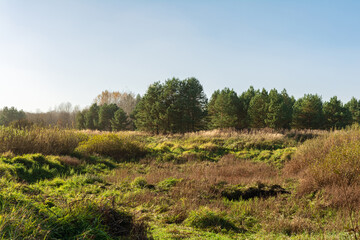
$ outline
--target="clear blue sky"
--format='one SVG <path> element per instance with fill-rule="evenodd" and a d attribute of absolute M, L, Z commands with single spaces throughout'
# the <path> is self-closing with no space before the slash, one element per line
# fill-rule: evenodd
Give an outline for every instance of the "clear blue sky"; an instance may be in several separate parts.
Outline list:
<path fill-rule="evenodd" d="M 26 111 L 46 110 L 65 101 L 83 107 L 91 104 L 93 99 L 104 90 L 128 91 L 144 94 L 149 84 L 175 76 L 181 79 L 194 76 L 200 80 L 209 99 L 214 90 L 229 87 L 240 93 L 252 85 L 256 88 L 279 89 L 286 88 L 289 94 L 299 98 L 305 93 L 318 93 L 325 101 L 336 94 L 344 103 L 354 96 L 360 99 L 360 1 L 303 0 L 241 1 L 230 0 L 212 1 L 191 0 L 163 1 L 60 0 L 56 1 L 0 0 L 0 107 L 13 106 Z"/>

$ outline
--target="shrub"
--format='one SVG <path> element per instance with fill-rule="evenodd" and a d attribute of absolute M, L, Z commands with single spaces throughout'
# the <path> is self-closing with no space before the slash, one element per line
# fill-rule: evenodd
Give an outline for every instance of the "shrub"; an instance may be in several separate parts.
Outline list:
<path fill-rule="evenodd" d="M 121 161 L 135 159 L 145 156 L 146 152 L 145 148 L 143 144 L 130 138 L 130 137 L 115 135 L 117 134 L 104 134 L 100 135 L 95 135 L 91 137 L 86 141 L 82 142 L 77 148 L 76 151 L 84 155 L 98 154 L 99 155 L 111 157 L 117 160 Z"/>
<path fill-rule="evenodd" d="M 355 127 L 342 131 L 335 131 L 317 139 L 309 140 L 299 147 L 292 160 L 285 165 L 284 172 L 289 177 L 300 177 L 300 184 L 298 194 L 302 195 L 321 190 L 325 193 L 325 196 L 329 196 L 330 203 L 344 206 L 353 201 L 357 203 L 360 196 L 360 131 Z"/>

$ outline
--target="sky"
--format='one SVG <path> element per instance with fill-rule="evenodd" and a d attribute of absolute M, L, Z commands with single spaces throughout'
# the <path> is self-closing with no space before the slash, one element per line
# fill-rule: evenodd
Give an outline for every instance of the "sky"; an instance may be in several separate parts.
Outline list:
<path fill-rule="evenodd" d="M 47 111 L 64 102 L 70 102 L 83 108 L 90 105 L 95 97 L 105 90 L 144 94 L 151 83 L 174 77 L 182 79 L 195 76 L 201 83 L 208 98 L 215 90 L 227 87 L 233 89 L 240 94 L 251 86 L 258 88 L 285 90 L 298 99 L 308 93 L 321 95 L 325 102 L 335 95 L 345 103 L 352 97 L 360 98 L 360 1 L 304 0 L 300 1 L 280 0 L 264 1 L 252 0 L 181 0 L 176 1 L 162 0 L 133 0 L 129 1 L 113 0 L 31 0 L 0 0 L 0 107 L 11 106 L 31 112 Z"/>

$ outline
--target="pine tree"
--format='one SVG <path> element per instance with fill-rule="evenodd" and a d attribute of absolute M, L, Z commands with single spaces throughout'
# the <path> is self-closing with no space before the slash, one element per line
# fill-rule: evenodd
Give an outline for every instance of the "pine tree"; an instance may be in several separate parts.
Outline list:
<path fill-rule="evenodd" d="M 268 101 L 269 99 L 267 91 L 264 88 L 261 93 L 256 93 L 255 95 L 251 100 L 249 106 L 248 113 L 250 120 L 250 126 L 254 128 L 262 128 L 266 127 L 266 125 L 265 121 L 268 111 Z"/>
<path fill-rule="evenodd" d="M 161 101 L 161 93 L 163 90 L 163 86 L 158 82 L 153 83 L 155 84 L 150 85 L 147 91 L 135 108 L 134 117 L 135 115 L 135 123 L 136 127 L 140 130 L 152 132 L 157 133 L 157 134 L 163 131 L 161 115 L 163 115 L 164 110 L 163 105 Z"/>
<path fill-rule="evenodd" d="M 190 132 L 199 130 L 204 129 L 206 124 L 204 120 L 206 115 L 206 109 L 207 99 L 204 93 L 203 88 L 199 81 L 194 78 L 189 78 L 181 81 L 180 92 L 180 100 L 179 98 L 181 108 L 181 112 L 179 117 L 181 118 L 181 127 L 180 125 L 181 132 Z"/>
<path fill-rule="evenodd" d="M 256 92 L 253 86 L 250 86 L 248 90 L 242 93 L 239 98 L 240 100 L 241 105 L 239 117 L 240 124 L 241 128 L 249 128 L 250 126 L 250 117 L 248 114 L 250 103 L 252 99 L 259 91 L 258 89 Z"/>
<path fill-rule="evenodd" d="M 266 118 L 265 120 L 266 126 L 271 128 L 278 129 L 290 128 L 290 126 L 292 119 L 292 111 L 293 101 L 288 95 L 285 89 L 280 93 L 278 93 L 276 89 L 272 89 L 269 94 L 269 101 Z"/>
<path fill-rule="evenodd" d="M 325 125 L 324 127 L 328 129 L 334 128 L 339 129 L 339 128 L 343 128 L 348 125 L 351 124 L 352 120 L 351 112 L 347 108 L 343 106 L 342 101 L 338 100 L 336 96 L 335 96 L 331 98 L 329 102 L 325 102 L 323 108 L 325 120 Z"/>
<path fill-rule="evenodd" d="M 212 96 L 208 108 L 209 112 L 210 124 L 210 128 L 239 128 L 240 124 L 239 118 L 240 108 L 240 100 L 237 95 L 235 91 L 227 88 L 220 91 L 215 91 Z"/>
<path fill-rule="evenodd" d="M 99 113 L 99 126 L 100 130 L 111 131 L 112 127 L 111 124 L 111 120 L 113 119 L 115 112 L 120 108 L 115 104 L 102 104 L 104 105 L 100 106 Z"/>
<path fill-rule="evenodd" d="M 26 117 L 26 115 L 24 111 L 22 110 L 18 111 L 15 107 L 7 108 L 9 107 L 4 107 L 0 113 L 0 125 L 3 125 L 8 126 L 11 122 L 25 119 Z"/>
<path fill-rule="evenodd" d="M 349 102 L 345 104 L 345 106 L 350 112 L 352 116 L 352 123 L 360 123 L 360 100 L 358 100 L 354 97 L 352 97 L 352 98 Z"/>
<path fill-rule="evenodd" d="M 99 107 L 95 102 L 94 105 L 93 103 L 87 112 L 86 111 L 85 118 L 85 125 L 86 129 L 90 129 L 92 130 L 99 129 Z"/>
<path fill-rule="evenodd" d="M 323 110 L 323 105 L 321 97 L 318 96 L 318 95 L 306 94 L 304 96 L 296 101 L 293 107 L 293 116 L 292 127 L 299 129 L 318 129 L 323 128 L 324 119 Z"/>
<path fill-rule="evenodd" d="M 75 117 L 76 124 L 76 128 L 79 129 L 86 129 L 86 126 L 85 115 L 87 111 L 88 110 L 82 110 L 84 111 L 80 111 L 76 113 L 76 119 Z"/>
<path fill-rule="evenodd" d="M 128 128 L 129 124 L 129 122 L 127 114 L 120 108 L 114 113 L 114 116 L 112 120 L 111 121 L 111 126 L 113 131 L 118 131 L 125 130 Z"/>

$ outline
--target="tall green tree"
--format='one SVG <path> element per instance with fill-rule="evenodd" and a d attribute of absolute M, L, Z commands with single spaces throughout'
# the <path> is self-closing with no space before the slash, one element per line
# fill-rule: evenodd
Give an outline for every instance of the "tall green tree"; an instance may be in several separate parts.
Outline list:
<path fill-rule="evenodd" d="M 76 123 L 76 128 L 79 129 L 86 129 L 86 122 L 85 118 L 86 112 L 89 110 L 82 110 L 84 111 L 80 111 L 76 113 L 75 121 Z"/>
<path fill-rule="evenodd" d="M 181 112 L 179 118 L 181 118 L 181 127 L 180 125 L 181 132 L 190 132 L 200 130 L 205 128 L 206 122 L 205 124 L 206 111 L 207 99 L 202 86 L 199 81 L 195 78 L 189 78 L 182 81 L 180 87 L 180 100 L 179 98 L 181 108 Z"/>
<path fill-rule="evenodd" d="M 292 127 L 299 129 L 318 129 L 323 128 L 324 119 L 323 110 L 323 103 L 321 98 L 317 95 L 309 94 L 305 94 L 304 96 L 296 101 L 293 107 L 293 116 Z"/>
<path fill-rule="evenodd" d="M 158 82 L 150 86 L 148 90 L 139 103 L 135 111 L 135 124 L 138 129 L 148 131 L 159 133 L 195 131 L 201 129 L 203 125 L 205 114 L 206 98 L 201 85 L 197 79 L 193 78 L 182 80 L 182 81 L 176 78 L 166 80 L 164 84 Z"/>
<path fill-rule="evenodd" d="M 214 92 L 209 103 L 208 109 L 209 113 L 210 123 L 210 128 L 240 128 L 240 120 L 239 116 L 240 112 L 240 100 L 237 95 L 235 91 L 226 88 L 220 91 L 219 90 Z"/>
<path fill-rule="evenodd" d="M 181 132 L 183 122 L 182 111 L 183 106 L 181 104 L 181 82 L 178 78 L 173 78 L 165 81 L 163 85 L 163 90 L 161 94 L 161 100 L 163 111 L 161 111 L 160 117 L 163 124 L 163 132 L 170 132 L 174 133 L 177 132 Z"/>
<path fill-rule="evenodd" d="M 87 112 L 86 111 L 85 118 L 85 125 L 86 129 L 90 129 L 92 130 L 99 129 L 99 107 L 95 102 L 94 105 L 93 103 Z"/>
<path fill-rule="evenodd" d="M 4 107 L 0 113 L 0 125 L 3 125 L 8 126 L 11 122 L 25 119 L 26 117 L 26 115 L 24 111 L 22 110 L 18 110 L 14 107 L 8 108 L 9 107 Z"/>
<path fill-rule="evenodd" d="M 336 98 L 338 97 L 334 96 L 329 101 L 324 103 L 323 109 L 325 120 L 324 127 L 328 129 L 334 128 L 339 129 L 339 128 L 343 128 L 348 125 L 352 123 L 352 118 L 351 113 L 348 108 L 344 107 L 341 101 Z"/>
<path fill-rule="evenodd" d="M 242 93 L 239 98 L 240 100 L 241 107 L 239 117 L 240 124 L 241 128 L 246 128 L 250 127 L 250 118 L 248 114 L 250 103 L 253 97 L 258 93 L 259 93 L 259 90 L 255 90 L 253 86 L 250 86 L 248 90 Z"/>
<path fill-rule="evenodd" d="M 124 110 L 123 111 L 120 107 L 114 114 L 113 120 L 112 118 L 111 121 L 111 126 L 113 131 L 118 131 L 125 130 L 128 128 L 129 124 L 128 116 L 127 115 Z"/>
<path fill-rule="evenodd" d="M 269 93 L 269 103 L 268 105 L 266 118 L 265 120 L 266 126 L 271 128 L 278 129 L 286 129 L 290 128 L 290 126 L 292 119 L 292 109 L 294 101 L 293 99 L 289 97 L 285 89 L 280 93 L 278 93 L 276 89 L 272 89 Z"/>
<path fill-rule="evenodd" d="M 109 131 L 113 130 L 112 129 L 111 121 L 113 118 L 115 113 L 119 108 L 116 104 L 112 103 L 113 104 L 102 104 L 104 105 L 100 106 L 99 113 L 99 126 L 100 130 Z"/>
<path fill-rule="evenodd" d="M 134 117 L 135 115 L 135 124 L 137 129 L 150 132 L 157 133 L 163 132 L 164 128 L 163 127 L 163 121 L 161 117 L 164 115 L 164 110 L 163 103 L 161 98 L 161 94 L 163 90 L 163 85 L 159 82 L 155 82 L 154 84 L 150 85 L 147 91 L 135 108 Z"/>
<path fill-rule="evenodd" d="M 254 97 L 253 96 L 249 104 L 248 113 L 250 120 L 250 126 L 254 128 L 262 128 L 266 127 L 266 125 L 265 121 L 267 116 L 268 110 L 268 105 L 269 97 L 267 92 L 264 88 L 261 93 L 256 93 Z"/>
<path fill-rule="evenodd" d="M 345 104 L 345 106 L 350 112 L 352 116 L 352 123 L 360 123 L 360 100 L 358 100 L 354 97 L 352 97 L 352 98 L 349 102 Z"/>

